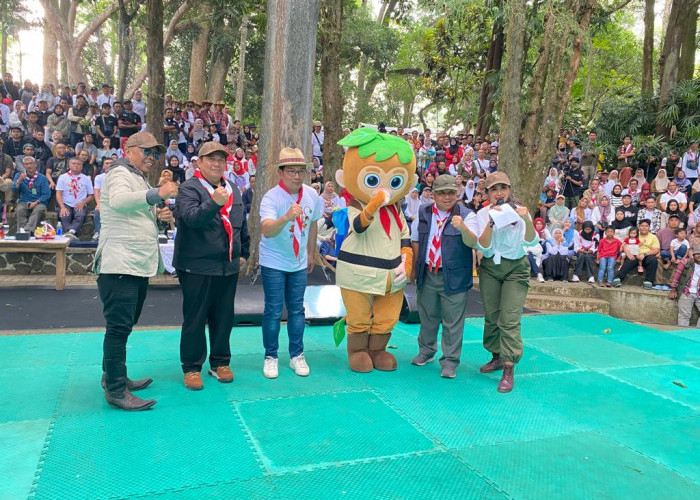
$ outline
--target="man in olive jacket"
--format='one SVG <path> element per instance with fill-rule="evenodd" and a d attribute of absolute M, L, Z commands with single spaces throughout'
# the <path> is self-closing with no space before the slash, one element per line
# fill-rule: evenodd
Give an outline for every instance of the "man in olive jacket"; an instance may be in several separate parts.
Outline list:
<path fill-rule="evenodd" d="M 229 343 L 234 315 L 234 301 L 240 268 L 249 256 L 249 238 L 242 196 L 238 188 L 223 177 L 226 166 L 227 151 L 220 143 L 206 142 L 199 151 L 200 166 L 190 179 L 181 184 L 175 207 L 177 227 L 173 265 L 176 269 L 183 293 L 183 323 L 181 333 L 180 351 L 185 387 L 191 390 L 199 390 L 204 388 L 200 373 L 207 354 L 205 324 L 209 326 L 210 356 L 208 373 L 220 382 L 233 382 L 233 375 L 229 366 L 231 356 Z"/>
<path fill-rule="evenodd" d="M 102 186 L 100 202 L 102 227 L 99 244 L 95 255 L 94 272 L 99 275 L 97 282 L 106 322 L 106 330 L 103 348 L 103 374 L 102 384 L 107 402 L 116 407 L 132 411 L 148 409 L 155 404 L 155 400 L 144 400 L 133 395 L 131 391 L 143 389 L 151 383 L 151 379 L 133 380 L 127 379 L 126 360 L 126 343 L 134 325 L 138 321 L 146 295 L 149 278 L 163 271 L 158 244 L 158 229 L 156 221 L 156 205 L 177 194 L 178 186 L 170 181 L 152 189 L 147 180 L 147 174 L 160 154 L 165 153 L 165 147 L 157 142 L 152 134 L 144 132 L 131 136 L 125 144 L 125 157 L 113 163 Z M 170 220 L 172 215 L 166 207 L 158 216 L 161 220 Z"/>

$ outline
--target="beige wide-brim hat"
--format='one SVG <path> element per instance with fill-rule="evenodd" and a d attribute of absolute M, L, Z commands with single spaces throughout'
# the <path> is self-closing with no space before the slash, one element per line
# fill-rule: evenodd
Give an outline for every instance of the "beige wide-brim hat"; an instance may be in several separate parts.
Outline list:
<path fill-rule="evenodd" d="M 152 148 L 156 148 L 160 153 L 166 153 L 166 147 L 162 144 L 158 143 L 154 135 L 149 132 L 140 132 L 133 135 L 125 142 L 124 146 L 125 148 L 134 147 L 138 147 L 142 149 Z"/>
<path fill-rule="evenodd" d="M 303 154 L 301 150 L 297 148 L 282 148 L 279 155 L 279 160 L 277 166 L 279 168 L 283 168 L 289 166 L 302 166 L 307 167 L 307 163 Z"/>

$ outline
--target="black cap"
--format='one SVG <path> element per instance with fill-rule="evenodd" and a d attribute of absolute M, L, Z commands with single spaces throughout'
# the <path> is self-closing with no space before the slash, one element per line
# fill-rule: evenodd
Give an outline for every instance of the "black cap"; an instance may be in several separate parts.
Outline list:
<path fill-rule="evenodd" d="M 98 88 L 93 86 L 94 87 L 91 87 L 90 91 L 98 91 Z"/>

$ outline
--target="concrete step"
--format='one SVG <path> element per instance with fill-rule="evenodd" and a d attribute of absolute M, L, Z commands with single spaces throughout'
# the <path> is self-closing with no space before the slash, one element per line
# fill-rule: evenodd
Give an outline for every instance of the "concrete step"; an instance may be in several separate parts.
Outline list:
<path fill-rule="evenodd" d="M 529 293 L 525 304 L 527 308 L 538 311 L 550 311 L 591 313 L 610 314 L 610 306 L 608 302 L 602 299 L 577 297 L 557 296 L 550 294 L 544 295 Z"/>
<path fill-rule="evenodd" d="M 597 299 L 599 296 L 596 291 L 596 285 L 592 285 L 586 282 L 571 283 L 557 282 L 550 282 L 540 283 L 535 279 L 530 279 L 530 284 L 529 295 L 540 295 L 556 297 L 572 297 Z"/>

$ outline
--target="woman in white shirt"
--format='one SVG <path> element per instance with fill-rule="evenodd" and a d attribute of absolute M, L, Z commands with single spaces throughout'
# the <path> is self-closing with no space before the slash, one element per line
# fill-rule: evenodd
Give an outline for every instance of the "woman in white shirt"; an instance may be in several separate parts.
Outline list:
<path fill-rule="evenodd" d="M 503 374 L 498 386 L 498 392 L 510 392 L 514 384 L 514 365 L 522 358 L 521 318 L 529 284 L 530 265 L 526 255 L 526 248 L 539 244 L 539 239 L 526 207 L 516 206 L 511 199 L 510 181 L 505 173 L 498 171 L 488 176 L 486 183 L 489 205 L 476 213 L 479 233 L 477 247 L 484 255 L 479 272 L 480 288 L 485 317 L 483 343 L 485 349 L 492 353 L 492 359 L 480 368 L 481 373 L 490 373 L 503 369 Z"/>

